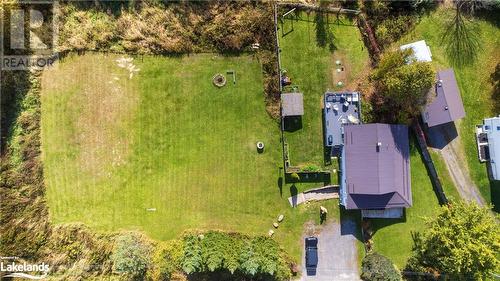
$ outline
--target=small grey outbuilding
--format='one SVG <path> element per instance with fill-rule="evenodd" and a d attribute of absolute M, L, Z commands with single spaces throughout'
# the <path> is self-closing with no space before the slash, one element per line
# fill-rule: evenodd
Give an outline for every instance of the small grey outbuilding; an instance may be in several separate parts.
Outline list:
<path fill-rule="evenodd" d="M 292 116 L 301 116 L 304 114 L 303 99 L 303 94 L 301 93 L 284 93 L 281 95 L 282 111 L 282 115 L 283 117 Z"/>

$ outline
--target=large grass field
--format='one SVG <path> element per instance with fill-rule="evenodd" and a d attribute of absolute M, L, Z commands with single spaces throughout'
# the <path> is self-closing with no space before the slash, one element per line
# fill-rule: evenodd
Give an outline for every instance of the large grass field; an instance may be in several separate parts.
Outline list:
<path fill-rule="evenodd" d="M 369 66 L 369 57 L 358 29 L 350 19 L 343 18 L 337 23 L 335 15 L 324 16 L 320 19 L 313 14 L 301 13 L 298 20 L 293 21 L 293 31 L 286 33 L 291 30 L 291 20 L 286 20 L 279 33 L 279 38 L 281 50 L 282 68 L 286 69 L 292 80 L 292 85 L 296 85 L 304 95 L 304 115 L 302 119 L 302 129 L 292 132 L 287 132 L 285 136 L 289 146 L 289 152 L 292 165 L 310 164 L 323 165 L 324 161 L 323 138 L 321 99 L 324 93 L 329 89 L 333 91 L 346 89 L 355 90 L 354 82 Z M 339 75 L 336 71 L 335 60 L 340 60 L 346 70 Z M 347 87 L 337 88 L 336 83 L 341 80 Z"/>
<path fill-rule="evenodd" d="M 118 67 L 116 60 L 119 56 L 95 54 L 80 56 L 72 55 L 64 59 L 57 68 L 46 71 L 42 78 L 42 150 L 48 202 L 51 219 L 54 223 L 82 222 L 99 231 L 132 230 L 144 231 L 153 238 L 163 240 L 175 238 L 187 229 L 218 229 L 256 234 L 266 234 L 279 214 L 285 214 L 285 220 L 276 231 L 275 238 L 298 260 L 301 253 L 300 240 L 304 223 L 309 220 L 318 221 L 318 203 L 292 209 L 285 198 L 291 195 L 287 187 L 283 187 L 281 197 L 279 185 L 281 154 L 279 127 L 277 122 L 268 117 L 265 108 L 261 64 L 251 55 L 233 57 L 209 55 L 197 55 L 174 58 L 148 56 L 136 58 L 132 63 L 141 70 L 130 79 L 128 70 Z M 229 70 L 236 71 L 236 85 L 229 74 L 227 86 L 219 89 L 212 85 L 212 77 L 217 73 L 225 73 Z M 258 154 L 255 147 L 256 141 L 263 141 L 266 147 L 264 153 Z M 335 201 L 322 203 L 335 211 Z"/>
<path fill-rule="evenodd" d="M 445 52 L 442 39 L 447 21 L 453 16 L 452 10 L 441 8 L 428 15 L 424 16 L 413 31 L 396 43 L 394 47 L 411 42 L 424 39 L 430 47 L 433 55 L 433 64 L 437 70 L 453 67 L 461 93 L 466 113 L 466 117 L 461 121 L 457 127 L 464 149 L 465 166 L 469 171 L 473 181 L 475 182 L 486 201 L 497 205 L 496 209 L 500 208 L 500 184 L 496 182 L 490 183 L 487 175 L 486 166 L 478 161 L 474 132 L 475 124 L 482 124 L 482 119 L 498 115 L 499 101 L 493 97 L 493 87 L 489 79 L 500 59 L 500 24 L 497 16 L 496 23 L 491 15 L 489 21 L 480 17 L 473 20 L 476 26 L 480 47 L 476 58 L 471 64 L 462 66 L 454 66 L 449 59 Z"/>

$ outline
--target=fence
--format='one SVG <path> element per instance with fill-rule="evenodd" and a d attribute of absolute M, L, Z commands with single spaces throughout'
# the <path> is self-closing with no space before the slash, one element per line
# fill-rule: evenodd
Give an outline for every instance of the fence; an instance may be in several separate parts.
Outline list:
<path fill-rule="evenodd" d="M 435 192 L 440 204 L 443 205 L 448 204 L 448 200 L 443 190 L 442 185 L 433 162 L 428 149 L 424 134 L 420 125 L 418 121 L 414 121 L 411 126 L 412 129 L 417 139 L 418 146 L 419 146 L 424 163 L 426 167 L 433 186 Z"/>

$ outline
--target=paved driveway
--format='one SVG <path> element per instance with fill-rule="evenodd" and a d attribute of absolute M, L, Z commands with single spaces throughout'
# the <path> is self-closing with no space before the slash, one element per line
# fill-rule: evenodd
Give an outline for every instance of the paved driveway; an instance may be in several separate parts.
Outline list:
<path fill-rule="evenodd" d="M 305 252 L 303 252 L 302 263 L 302 269 L 303 275 L 301 278 L 302 281 L 355 281 L 359 280 L 359 272 L 358 268 L 356 240 L 354 233 L 356 233 L 356 226 L 355 222 L 347 218 L 343 218 L 342 226 L 337 222 L 329 222 L 324 225 L 319 232 L 315 234 L 318 238 L 318 266 L 315 275 L 308 275 L 305 266 Z"/>

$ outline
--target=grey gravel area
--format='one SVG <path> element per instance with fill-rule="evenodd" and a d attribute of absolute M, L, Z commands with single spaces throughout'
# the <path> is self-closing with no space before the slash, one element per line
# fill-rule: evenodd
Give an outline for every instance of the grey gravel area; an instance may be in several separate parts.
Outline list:
<path fill-rule="evenodd" d="M 356 223 L 349 218 L 342 218 L 342 225 L 335 221 L 329 221 L 316 231 L 309 231 L 316 232 L 314 236 L 318 237 L 318 266 L 315 275 L 308 275 L 305 266 L 305 253 L 303 246 L 302 269 L 303 274 L 300 280 L 305 281 L 356 281 L 360 280 L 359 275 L 358 255 L 355 235 L 356 231 Z"/>

